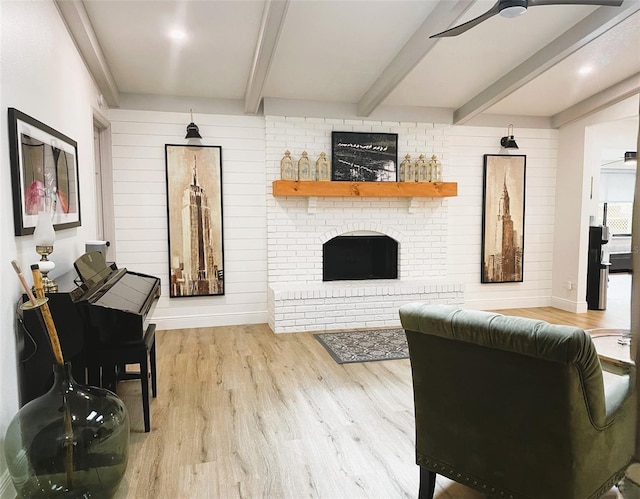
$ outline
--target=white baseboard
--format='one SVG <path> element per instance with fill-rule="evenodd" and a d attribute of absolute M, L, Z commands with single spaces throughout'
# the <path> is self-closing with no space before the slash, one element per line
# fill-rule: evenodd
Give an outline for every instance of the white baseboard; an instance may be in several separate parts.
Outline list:
<path fill-rule="evenodd" d="M 578 302 L 557 297 L 540 296 L 542 297 L 524 297 L 504 298 L 488 300 L 465 300 L 464 307 L 472 309 L 487 310 L 521 308 L 544 307 L 552 307 L 574 313 L 587 313 L 587 307 L 586 301 Z"/>
<path fill-rule="evenodd" d="M 267 323 L 268 319 L 267 311 L 261 312 L 241 313 L 219 314 L 213 314 L 190 316 L 178 316 L 168 317 L 154 316 L 152 322 L 156 324 L 157 330 L 179 329 L 224 326 L 248 324 L 256 324 Z"/>
<path fill-rule="evenodd" d="M 159 330 L 209 327 L 268 323 L 268 311 L 259 312 L 197 315 L 164 317 L 154 315 L 153 320 Z M 471 309 L 486 310 L 541 307 L 553 307 L 575 313 L 584 313 L 588 310 L 586 302 L 577 302 L 557 297 L 542 296 L 534 297 L 521 297 L 489 299 L 465 300 L 462 306 Z"/>
<path fill-rule="evenodd" d="M 546 296 L 542 296 L 538 297 L 522 297 L 491 299 L 481 299 L 471 300 L 465 299 L 463 307 L 471 309 L 486 310 L 521 308 L 543 307 L 552 306 L 550 297 Z"/>
<path fill-rule="evenodd" d="M 586 301 L 578 302 L 557 297 L 551 297 L 551 306 L 559 309 L 574 313 L 587 313 L 587 305 Z"/>
<path fill-rule="evenodd" d="M 0 499 L 15 499 L 16 493 L 12 483 L 10 474 L 8 470 L 5 470 L 0 477 Z"/>

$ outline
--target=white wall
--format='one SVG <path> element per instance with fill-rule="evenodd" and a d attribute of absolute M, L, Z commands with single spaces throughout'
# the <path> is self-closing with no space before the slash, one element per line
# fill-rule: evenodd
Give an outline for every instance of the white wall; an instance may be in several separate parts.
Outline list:
<path fill-rule="evenodd" d="M 558 131 L 545 129 L 516 129 L 516 138 L 520 149 L 513 153 L 526 155 L 526 184 L 524 278 L 522 283 L 480 284 L 483 164 L 483 154 L 506 154 L 498 143 L 506 130 L 502 128 L 440 125 L 429 123 L 384 122 L 368 120 L 279 117 L 268 116 L 267 162 L 271 167 L 270 180 L 277 174 L 277 165 L 285 150 L 290 149 L 293 156 L 299 157 L 304 148 L 313 159 L 322 151 L 330 151 L 330 130 L 385 131 L 399 134 L 399 159 L 409 152 L 414 160 L 419 153 L 436 154 L 443 161 L 443 180 L 458 182 L 458 197 L 421 201 L 417 214 L 422 217 L 426 232 L 419 237 L 427 241 L 431 213 L 445 213 L 448 226 L 440 230 L 437 222 L 434 229 L 448 239 L 442 244 L 435 244 L 425 260 L 418 258 L 415 272 L 409 267 L 404 268 L 404 278 L 414 275 L 419 279 L 432 279 L 463 284 L 465 306 L 486 309 L 518 307 L 549 306 L 551 298 L 552 266 L 554 244 L 553 231 L 555 213 L 555 184 L 557 163 Z M 328 230 L 339 224 L 345 216 L 354 223 L 352 209 L 374 202 L 365 200 L 318 200 L 317 214 L 310 216 L 299 211 L 302 201 L 291 198 L 268 201 L 281 209 L 273 212 L 269 217 L 292 218 L 278 223 L 270 218 L 269 227 L 309 226 L 308 220 L 313 217 Z M 384 200 L 374 219 L 393 226 L 395 216 L 407 204 L 406 200 Z M 302 276 L 280 276 L 277 272 L 283 272 L 276 263 L 270 266 L 270 282 L 304 279 L 320 270 L 307 267 Z M 285 242 L 279 233 L 270 234 L 270 253 L 278 250 L 277 241 Z M 288 255 L 291 261 L 307 262 L 303 256 Z M 357 213 L 366 222 L 373 215 Z M 330 220 L 325 220 L 325 210 L 329 210 Z M 430 257 L 436 264 L 434 268 L 429 265 Z M 397 227 L 402 231 L 406 224 L 400 223 Z M 406 214 L 407 221 L 417 216 Z M 440 263 L 443 250 L 446 261 Z"/>
<path fill-rule="evenodd" d="M 638 108 L 638 96 L 636 95 L 600 112 L 562 128 L 559 133 L 558 168 L 556 198 L 557 213 L 554 229 L 555 244 L 553 266 L 552 306 L 577 313 L 587 311 L 586 290 L 588 230 L 590 216 L 597 216 L 598 182 L 602 148 L 620 146 L 620 129 L 612 125 L 601 126 L 605 123 L 614 123 L 620 120 L 636 117 Z M 568 289 L 567 281 L 574 283 L 573 289 Z M 628 148 L 635 151 L 632 139 Z M 593 197 L 591 180 L 592 176 L 594 184 Z"/>
<path fill-rule="evenodd" d="M 194 118 L 202 136 L 201 145 L 217 145 L 222 147 L 222 175 L 225 296 L 169 298 L 165 144 L 187 144 L 185 134 L 190 118 L 189 113 L 177 113 L 112 109 L 109 114 L 112 129 L 113 177 L 116 237 L 116 262 L 120 267 L 161 277 L 162 295 L 153 316 L 159 329 L 218 325 L 263 323 L 267 321 L 266 312 L 267 271 L 266 264 L 266 221 L 264 117 L 195 114 Z"/>
<path fill-rule="evenodd" d="M 202 144 L 222 145 L 225 240 L 225 276 L 227 280 L 227 295 L 223 297 L 177 298 L 169 299 L 166 285 L 168 277 L 164 143 L 186 143 L 184 133 L 189 114 L 115 109 L 110 111 L 113 138 L 117 263 L 128 268 L 160 276 L 163 281 L 163 295 L 153 318 L 163 328 L 266 322 L 267 313 L 267 251 L 272 252 L 276 247 L 267 247 L 267 227 L 278 225 L 267 219 L 267 203 L 274 203 L 280 207 L 299 204 L 307 201 L 281 199 L 276 202 L 269 194 L 279 161 L 287 147 L 297 158 L 304 148 L 314 160 L 321 151 L 330 152 L 330 130 L 384 129 L 401 134 L 399 155 L 436 152 L 443 162 L 444 180 L 458 182 L 459 196 L 454 198 L 420 201 L 418 212 L 435 207 L 447 214 L 446 245 L 433 247 L 446 254 L 441 266 L 421 270 L 420 278 L 434 278 L 463 284 L 466 306 L 485 309 L 550 305 L 551 295 L 558 131 L 535 129 L 515 130 L 520 148 L 517 153 L 527 155 L 524 283 L 480 284 L 483 153 L 502 153 L 498 142 L 505 131 L 501 128 L 440 126 L 431 124 L 272 116 L 256 117 L 203 114 L 194 117 L 204 138 Z M 337 217 L 347 207 L 361 211 L 361 204 L 371 205 L 371 200 L 319 200 L 315 219 L 324 220 L 327 209 Z M 408 200 L 384 201 L 391 211 L 402 212 Z M 276 259 L 268 279 L 279 282 L 293 278 L 292 274 L 279 277 Z M 297 217 L 300 209 L 281 211 L 280 217 Z M 383 220 L 390 210 L 380 209 L 378 217 Z M 310 218 L 305 207 L 300 215 Z M 404 267 L 405 278 L 412 273 Z M 279 241 L 276 233 L 270 240 Z M 292 255 L 294 260 L 305 255 Z"/>
<path fill-rule="evenodd" d="M 398 135 L 398 161 L 402 161 L 408 153 L 414 162 L 422 153 L 427 161 L 434 154 L 448 166 L 448 125 L 414 122 L 382 121 L 369 119 L 313 118 L 267 115 L 266 123 L 267 214 L 268 218 L 269 326 L 276 332 L 320 331 L 361 328 L 399 327 L 398 307 L 405 303 L 417 300 L 461 305 L 464 287 L 448 279 L 447 254 L 448 198 L 397 198 L 319 197 L 315 198 L 275 197 L 271 195 L 271 183 L 281 178 L 280 163 L 287 149 L 296 163 L 305 150 L 313 163 L 323 151 L 330 160 L 332 131 L 393 133 Z M 322 282 L 323 244 L 337 236 L 355 231 L 367 231 L 386 235 L 398 241 L 398 280 L 379 280 Z M 450 180 L 449 171 L 443 168 L 444 180 Z"/>
<path fill-rule="evenodd" d="M 449 206 L 449 249 L 447 267 L 450 278 L 465 283 L 465 305 L 470 308 L 489 309 L 546 306 L 550 304 L 550 297 L 552 274 L 551 270 L 554 246 L 553 231 L 554 218 L 556 214 L 555 199 L 555 182 L 557 163 L 558 132 L 554 130 L 528 129 L 516 129 L 514 133 L 519 150 L 511 150 L 511 154 L 526 154 L 526 179 L 523 272 L 523 283 L 480 283 L 483 185 L 483 154 L 507 154 L 506 150 L 500 148 L 500 138 L 505 135 L 505 128 L 461 126 L 450 128 L 450 164 L 447 168 L 447 178 L 458 181 L 458 197 L 451 199 Z"/>
<path fill-rule="evenodd" d="M 359 225 L 366 224 L 368 229 L 389 235 L 399 241 L 399 278 L 405 280 L 440 280 L 446 276 L 446 252 L 447 204 L 450 198 L 346 198 L 317 198 L 315 208 L 309 212 L 307 198 L 286 197 L 277 199 L 270 195 L 267 200 L 269 219 L 269 283 L 322 282 L 322 244 L 333 237 L 355 230 L 365 230 Z M 409 153 L 413 162 L 422 154 L 429 160 L 433 153 L 446 165 L 448 160 L 448 126 L 426 123 L 324 118 L 310 118 L 267 116 L 267 189 L 271 192 L 271 182 L 280 178 L 280 161 L 287 149 L 296 163 L 304 150 L 314 164 L 322 151 L 331 159 L 331 131 L 386 133 L 398 134 L 398 162 Z M 443 168 L 444 180 L 455 181 L 447 168 Z"/>
<path fill-rule="evenodd" d="M 32 236 L 14 237 L 12 193 L 10 177 L 7 120 L 7 107 L 14 107 L 77 141 L 82 218 L 82 227 L 57 231 L 57 239 L 51 259 L 58 265 L 51 275 L 57 275 L 72 268 L 72 263 L 83 251 L 85 240 L 95 238 L 95 212 L 94 208 L 93 165 L 92 105 L 96 103 L 97 91 L 65 28 L 53 3 L 49 0 L 36 2 L 0 1 L 0 66 L 1 70 L 0 111 L 0 155 L 2 166 L 0 170 L 0 217 L 1 221 L 0 264 L 2 283 L 0 288 L 0 385 L 2 392 L 0 399 L 0 445 L 3 439 L 6 428 L 18 407 L 14 329 L 14 307 L 22 290 L 9 262 L 16 258 L 25 270 L 39 259 L 35 251 Z M 14 488 L 8 484 L 4 453 L 0 453 L 0 494 L 10 495 Z"/>

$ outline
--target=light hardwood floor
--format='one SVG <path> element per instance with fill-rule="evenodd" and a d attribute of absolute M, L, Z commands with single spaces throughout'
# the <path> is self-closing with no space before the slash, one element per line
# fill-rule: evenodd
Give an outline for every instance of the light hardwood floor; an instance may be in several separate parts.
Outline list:
<path fill-rule="evenodd" d="M 266 325 L 162 331 L 157 332 L 158 378 L 158 397 L 151 402 L 151 433 L 143 433 L 139 382 L 122 382 L 117 389 L 130 411 L 132 425 L 130 459 L 126 477 L 116 497 L 120 498 L 327 498 L 416 498 L 420 474 L 414 460 L 414 429 L 410 361 L 404 360 L 337 365 L 311 333 L 274 335 Z M 611 302 L 607 311 L 576 315 L 549 308 L 507 310 L 502 313 L 537 318 L 556 323 L 574 324 L 586 328 L 629 328 L 629 311 L 624 299 Z M 485 496 L 438 476 L 437 499 L 477 499 Z M 605 496 L 617 497 L 615 490 Z"/>

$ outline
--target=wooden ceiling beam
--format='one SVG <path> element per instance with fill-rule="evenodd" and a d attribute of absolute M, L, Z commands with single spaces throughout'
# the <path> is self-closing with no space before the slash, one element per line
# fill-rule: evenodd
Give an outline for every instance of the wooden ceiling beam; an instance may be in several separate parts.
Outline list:
<path fill-rule="evenodd" d="M 387 66 L 373 84 L 365 93 L 357 105 L 359 116 L 368 117 L 377 108 L 417 65 L 435 46 L 442 39 L 429 37 L 434 34 L 447 29 L 456 23 L 460 18 L 476 0 L 440 1 L 421 25 Z"/>
<path fill-rule="evenodd" d="M 54 0 L 56 6 L 67 29 L 106 103 L 110 107 L 119 107 L 119 91 L 96 36 L 83 3 L 79 0 Z"/>
<path fill-rule="evenodd" d="M 640 72 L 636 74 L 562 111 L 551 117 L 551 126 L 554 128 L 560 128 L 602 110 L 626 99 L 631 96 L 640 94 Z"/>
<path fill-rule="evenodd" d="M 267 0 L 264 8 L 260 31 L 255 49 L 252 65 L 244 97 L 244 113 L 249 114 L 258 114 L 262 102 L 264 87 L 277 46 L 288 8 L 289 0 Z"/>

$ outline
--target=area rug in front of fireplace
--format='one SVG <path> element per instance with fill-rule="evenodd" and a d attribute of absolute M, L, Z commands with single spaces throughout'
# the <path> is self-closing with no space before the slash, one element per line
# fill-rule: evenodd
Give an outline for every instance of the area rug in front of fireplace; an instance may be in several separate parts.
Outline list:
<path fill-rule="evenodd" d="M 334 360 L 340 364 L 387 360 L 404 359 L 409 357 L 405 333 L 403 329 L 382 329 L 380 330 L 354 331 L 344 332 L 315 334 L 316 339 L 323 345 Z"/>

